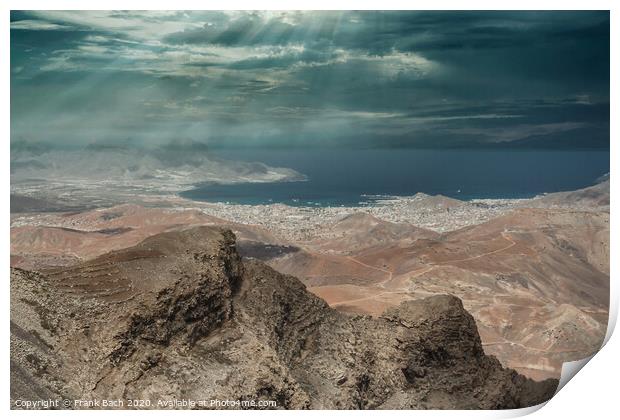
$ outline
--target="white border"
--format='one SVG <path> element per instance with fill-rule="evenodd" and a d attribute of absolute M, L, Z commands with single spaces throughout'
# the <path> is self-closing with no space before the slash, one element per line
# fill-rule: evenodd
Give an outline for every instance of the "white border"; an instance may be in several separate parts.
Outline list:
<path fill-rule="evenodd" d="M 1 325 L 4 342 L 0 348 L 3 360 L 1 386 L 6 405 L 0 408 L 12 418 L 36 418 L 43 416 L 54 418 L 75 418 L 87 415 L 96 418 L 107 418 L 112 413 L 95 411 L 83 412 L 22 412 L 9 410 L 9 312 L 8 273 L 10 249 L 9 208 L 10 180 L 10 160 L 9 155 L 10 121 L 9 11 L 33 9 L 50 10 L 103 10 L 107 9 L 146 10 L 192 9 L 219 10 L 225 9 L 240 10 L 421 10 L 611 10 L 611 115 L 617 115 L 618 84 L 614 76 L 619 74 L 618 58 L 619 36 L 618 2 L 611 0 L 590 0 L 586 2 L 573 0 L 504 0 L 500 2 L 485 0 L 428 0 L 409 2 L 402 0 L 362 1 L 344 0 L 334 1 L 264 0 L 258 1 L 236 0 L 217 0 L 213 1 L 177 0 L 173 1 L 149 0 L 130 1 L 114 0 L 92 0 L 87 2 L 75 0 L 25 0 L 21 1 L 5 0 L 1 5 L 0 33 L 2 45 L 0 72 L 2 81 L 2 107 L 0 129 L 3 134 L 4 150 L 2 154 L 2 211 L 6 221 L 1 225 L 2 235 L 0 254 L 5 261 L 3 302 L 4 318 Z M 618 268 L 618 253 L 615 246 L 618 238 L 618 230 L 612 222 L 611 239 L 611 291 L 610 324 L 606 338 L 607 344 L 579 375 L 579 380 L 572 381 L 547 404 L 545 408 L 535 413 L 534 418 L 581 418 L 585 417 L 604 418 L 616 411 L 618 362 L 620 346 L 617 337 L 611 337 L 618 310 L 618 289 L 616 279 Z M 516 417 L 536 411 L 539 407 L 529 409 L 487 412 L 479 411 L 393 411 L 376 414 L 393 418 L 471 418 L 475 419 Z M 206 413 L 185 411 L 172 413 L 164 412 L 139 412 L 119 411 L 112 415 L 125 418 L 134 417 L 167 418 L 171 415 L 185 417 L 210 416 L 225 418 L 251 415 L 259 418 L 288 416 L 317 417 L 324 414 L 320 411 L 304 412 L 255 412 L 247 413 L 219 411 Z M 614 141 L 618 139 L 618 124 L 612 117 L 611 124 L 611 167 L 615 168 L 618 161 L 618 148 Z M 376 415 L 371 411 L 358 412 L 335 412 L 341 418 L 369 418 Z M 612 197 L 617 196 L 618 188 L 614 182 L 611 182 Z M 612 213 L 616 213 L 617 205 L 612 199 Z"/>

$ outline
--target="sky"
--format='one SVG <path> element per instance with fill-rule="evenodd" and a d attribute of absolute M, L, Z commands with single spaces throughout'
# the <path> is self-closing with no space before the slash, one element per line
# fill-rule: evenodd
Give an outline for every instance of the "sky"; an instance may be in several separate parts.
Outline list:
<path fill-rule="evenodd" d="M 48 11 L 11 11 L 11 142 L 51 143 L 58 146 L 113 145 L 171 145 L 175 147 L 204 143 L 213 148 L 280 147 L 341 147 L 364 148 L 405 147 L 438 148 L 471 147 L 584 148 L 609 149 L 609 13 L 592 11 L 562 12 L 384 12 Z"/>

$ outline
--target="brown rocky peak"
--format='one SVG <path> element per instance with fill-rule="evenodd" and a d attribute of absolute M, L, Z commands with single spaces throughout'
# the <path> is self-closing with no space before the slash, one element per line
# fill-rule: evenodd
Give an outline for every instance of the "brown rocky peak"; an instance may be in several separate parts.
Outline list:
<path fill-rule="evenodd" d="M 136 398 L 154 400 L 171 397 L 193 399 L 270 399 L 285 408 L 517 408 L 542 402 L 552 396 L 558 381 L 534 382 L 503 367 L 495 358 L 484 355 L 475 322 L 456 297 L 443 295 L 404 303 L 379 317 L 346 315 L 330 308 L 294 277 L 282 275 L 258 261 L 244 261 L 237 255 L 233 233 L 208 226 L 154 235 L 137 245 L 63 269 L 40 274 L 14 269 L 11 282 L 12 314 L 12 383 L 26 385 L 12 389 L 12 398 L 30 398 L 31 394 L 67 396 L 73 398 Z M 44 364 L 45 374 L 36 373 Z M 76 368 L 76 359 L 84 362 Z"/>

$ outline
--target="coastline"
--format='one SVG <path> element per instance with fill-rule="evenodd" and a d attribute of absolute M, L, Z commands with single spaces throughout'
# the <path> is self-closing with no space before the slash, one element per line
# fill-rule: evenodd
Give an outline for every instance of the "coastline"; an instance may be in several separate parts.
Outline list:
<path fill-rule="evenodd" d="M 424 193 L 400 197 L 395 196 L 368 204 L 353 206 L 293 206 L 281 203 L 259 204 L 241 204 L 201 201 L 185 198 L 176 193 L 151 194 L 142 192 L 137 194 L 127 194 L 126 201 L 118 196 L 98 195 L 99 203 L 92 201 L 86 206 L 89 196 L 74 197 L 75 203 L 64 209 L 41 210 L 28 212 L 15 212 L 11 214 L 11 227 L 30 225 L 69 227 L 63 225 L 62 218 L 55 215 L 60 213 L 75 212 L 133 204 L 149 207 L 169 209 L 175 211 L 197 210 L 205 214 L 234 223 L 261 227 L 273 233 L 284 241 L 303 241 L 314 236 L 326 226 L 352 214 L 365 213 L 387 222 L 408 224 L 440 233 L 444 233 L 479 224 L 503 215 L 520 208 L 549 206 L 538 202 L 546 195 L 538 195 L 532 198 L 478 199 L 463 201 L 439 195 L 428 195 Z"/>
<path fill-rule="evenodd" d="M 134 202 L 101 207 L 94 211 L 12 213 L 11 217 L 12 263 L 21 266 L 64 266 L 116 249 L 126 248 L 156 233 L 179 230 L 201 225 L 221 226 L 234 231 L 244 256 L 266 260 L 277 271 L 300 278 L 310 291 L 341 311 L 376 315 L 404 300 L 412 300 L 443 293 L 458 294 L 479 323 L 483 345 L 505 365 L 524 370 L 527 375 L 542 379 L 554 375 L 565 352 L 542 352 L 543 346 L 509 334 L 493 321 L 496 316 L 509 316 L 517 322 L 532 307 L 540 308 L 540 319 L 531 327 L 549 329 L 553 319 L 567 317 L 573 323 L 585 318 L 599 329 L 604 325 L 604 308 L 589 301 L 539 298 L 536 287 L 546 288 L 549 276 L 560 272 L 568 287 L 580 280 L 562 271 L 567 264 L 574 270 L 590 267 L 585 275 L 599 282 L 605 280 L 607 261 L 585 265 L 580 258 L 591 258 L 580 247 L 592 239 L 584 221 L 602 227 L 597 241 L 604 241 L 609 218 L 609 180 L 582 190 L 549 194 L 531 199 L 488 199 L 461 201 L 439 195 L 432 196 L 420 193 L 410 197 L 394 197 L 374 205 L 326 207 L 299 207 L 282 204 L 250 205 L 200 202 L 186 199 L 174 194 L 142 194 L 133 196 Z M 554 256 L 543 263 L 530 258 L 531 253 Z M 514 350 L 529 345 L 527 357 Z M 590 327 L 584 326 L 592 338 L 599 337 Z M 494 262 L 483 259 L 491 254 Z"/>

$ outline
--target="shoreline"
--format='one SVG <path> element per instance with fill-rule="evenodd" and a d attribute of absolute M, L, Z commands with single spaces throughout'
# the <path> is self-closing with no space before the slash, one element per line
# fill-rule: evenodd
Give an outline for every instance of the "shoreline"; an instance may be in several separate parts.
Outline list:
<path fill-rule="evenodd" d="M 533 306 L 546 308 L 549 303 L 528 295 L 529 285 L 545 279 L 546 273 L 530 267 L 530 252 L 550 245 L 566 264 L 583 264 L 573 254 L 573 248 L 563 242 L 555 243 L 555 232 L 564 232 L 565 226 L 574 226 L 578 236 L 582 226 L 573 222 L 582 217 L 604 224 L 609 205 L 590 206 L 593 193 L 609 194 L 609 181 L 584 190 L 552 194 L 533 199 L 488 199 L 465 201 L 419 193 L 410 197 L 399 197 L 369 206 L 329 207 L 297 207 L 276 203 L 264 205 L 242 205 L 200 202 L 173 195 L 135 194 L 133 203 L 101 207 L 83 214 L 67 213 L 15 213 L 11 215 L 11 231 L 28 252 L 16 253 L 12 264 L 43 264 L 61 266 L 74 264 L 78 254 L 55 255 L 59 239 L 78 252 L 92 252 L 99 247 L 123 248 L 143 239 L 142 235 L 199 225 L 221 226 L 233 231 L 246 251 L 255 245 L 264 252 L 276 249 L 268 263 L 275 270 L 302 279 L 310 291 L 343 312 L 375 314 L 404 300 L 413 300 L 431 294 L 451 293 L 462 296 L 467 308 L 484 327 L 481 333 L 483 342 L 507 366 L 528 369 L 530 375 L 549 375 L 533 368 L 551 357 L 533 350 L 523 357 L 514 353 L 513 346 L 530 345 L 519 337 L 504 336 L 499 325 L 489 322 L 489 314 L 503 314 L 508 304 L 512 309 L 509 315 L 519 322 L 521 308 Z M 539 324 L 545 326 L 558 312 L 564 314 L 566 308 L 559 302 L 553 302 L 553 311 L 542 312 Z M 567 314 L 573 318 L 599 309 L 577 302 Z M 484 258 L 490 255 L 501 259 L 498 267 Z M 540 266 L 564 273 L 549 261 Z M 36 246 L 47 241 L 48 249 L 42 251 Z M 120 225 L 115 221 L 116 215 L 126 217 Z M 598 275 L 605 276 L 603 259 Z M 591 321 L 602 322 L 597 311 Z M 115 229 L 129 228 L 117 236 Z M 489 300 L 489 289 L 498 294 Z M 557 225 L 546 233 L 550 222 Z M 62 228 L 66 230 L 48 230 L 44 227 Z M 403 240 L 401 233 L 412 236 Z M 499 219 L 485 226 L 484 222 Z M 543 236 L 531 236 L 533 231 Z M 368 253 L 364 249 L 378 251 Z"/>
<path fill-rule="evenodd" d="M 64 190 L 57 185 L 41 198 L 42 188 L 26 190 L 14 188 L 11 195 L 22 193 L 21 198 L 36 198 L 46 203 L 56 203 L 59 207 L 51 211 L 42 208 L 11 213 L 11 226 L 60 224 L 60 218 L 56 213 L 78 212 L 113 207 L 125 204 L 134 204 L 146 207 L 167 208 L 175 211 L 198 210 L 207 215 L 235 223 L 263 227 L 285 241 L 303 241 L 314 235 L 324 227 L 352 214 L 365 213 L 384 221 L 399 224 L 408 224 L 440 233 L 444 233 L 479 224 L 521 208 L 577 208 L 576 203 L 569 201 L 570 205 L 561 202 L 557 203 L 547 199 L 576 192 L 545 193 L 529 198 L 489 198 L 464 201 L 440 195 L 416 194 L 412 196 L 389 196 L 368 204 L 331 206 L 293 206 L 286 203 L 252 204 L 242 204 L 200 201 L 184 197 L 176 192 L 158 192 L 138 188 L 122 191 L 111 189 Z M 590 206 L 583 206 L 583 210 L 590 210 Z"/>

